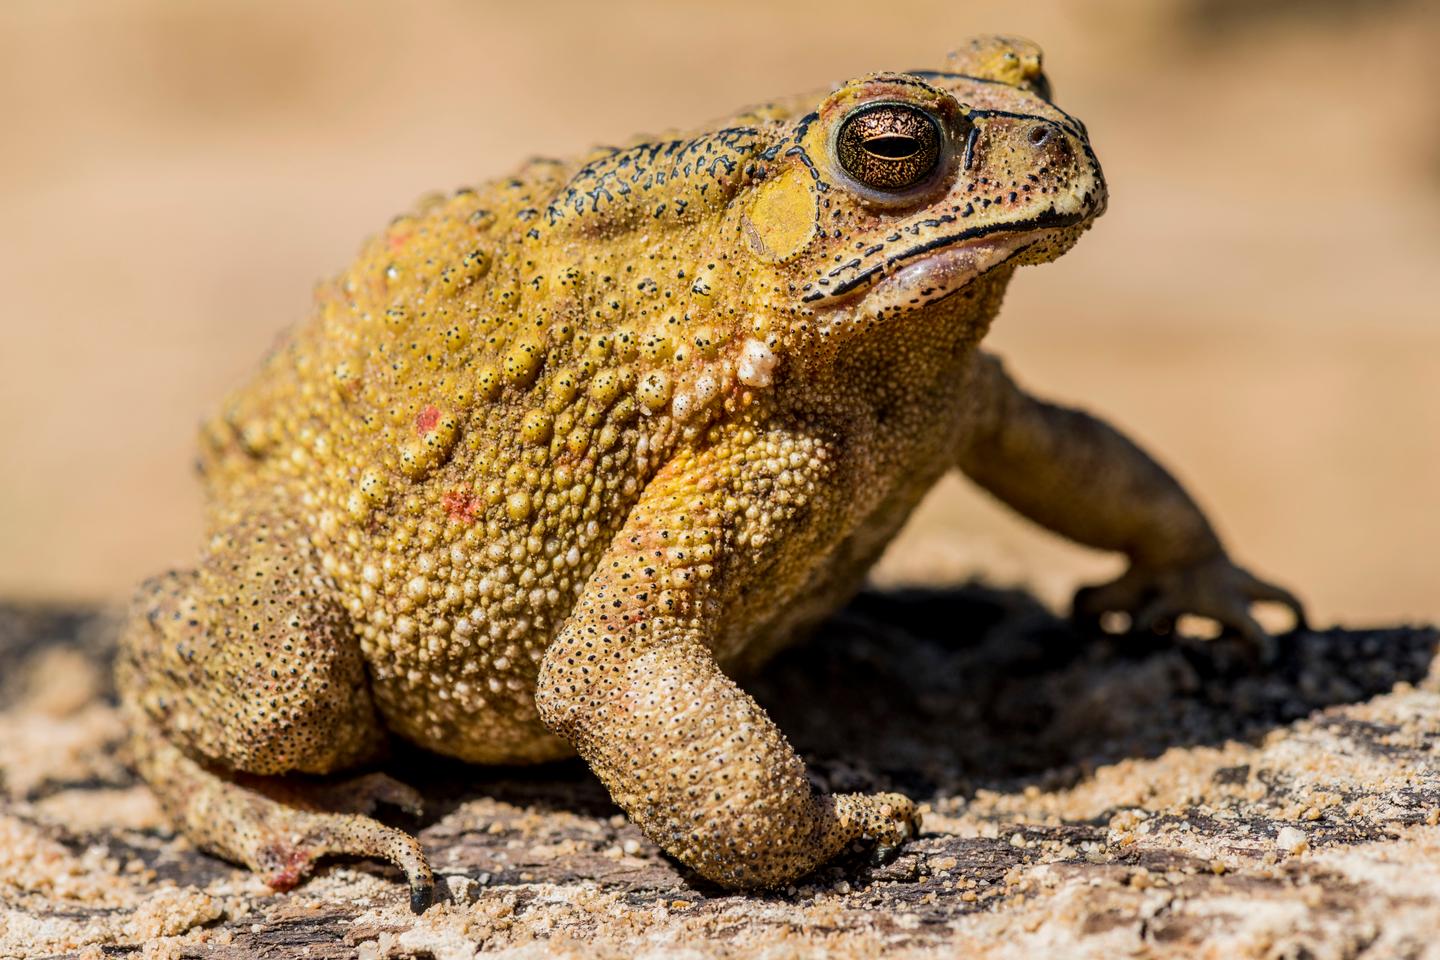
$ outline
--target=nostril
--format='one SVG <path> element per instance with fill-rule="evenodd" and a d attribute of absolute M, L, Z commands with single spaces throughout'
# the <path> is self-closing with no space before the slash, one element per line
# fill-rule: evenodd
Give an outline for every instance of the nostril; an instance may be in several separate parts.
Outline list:
<path fill-rule="evenodd" d="M 1037 125 L 1031 129 L 1028 135 L 1029 143 L 1033 146 L 1040 147 L 1046 144 L 1050 139 L 1052 135 L 1052 129 L 1047 125 Z"/>

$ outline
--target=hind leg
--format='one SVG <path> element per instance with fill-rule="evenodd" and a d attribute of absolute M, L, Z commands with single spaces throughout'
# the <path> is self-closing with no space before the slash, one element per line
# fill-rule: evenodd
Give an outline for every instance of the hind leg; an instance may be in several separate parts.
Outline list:
<path fill-rule="evenodd" d="M 320 856 L 344 854 L 384 859 L 398 866 L 407 877 L 411 910 L 422 913 L 433 899 L 433 874 L 416 839 L 361 814 L 381 802 L 418 810 L 418 798 L 408 788 L 382 775 L 372 774 L 333 784 L 291 782 L 284 779 L 233 773 L 200 763 L 177 748 L 158 724 L 142 711 L 127 703 L 125 713 L 131 729 L 130 750 L 135 767 L 157 795 L 169 819 L 197 846 L 252 869 L 276 890 L 288 890 L 300 882 Z"/>
<path fill-rule="evenodd" d="M 280 774 L 329 774 L 378 757 L 386 740 L 375 714 L 358 645 L 347 618 L 307 542 L 283 518 L 249 517 L 213 539 L 199 568 L 154 579 L 141 588 L 122 637 L 116 678 L 130 730 L 133 762 L 182 832 L 198 845 L 258 871 L 276 888 L 293 887 L 320 855 L 345 854 L 385 858 L 403 869 L 410 883 L 412 908 L 421 909 L 430 901 L 433 877 L 416 840 L 360 814 L 374 801 L 415 805 L 416 797 L 397 783 L 371 775 L 341 786 L 308 783 Z"/>

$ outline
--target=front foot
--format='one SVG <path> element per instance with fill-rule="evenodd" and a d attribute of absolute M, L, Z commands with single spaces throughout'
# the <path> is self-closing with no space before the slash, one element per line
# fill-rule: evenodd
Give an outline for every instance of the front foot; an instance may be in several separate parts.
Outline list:
<path fill-rule="evenodd" d="M 921 828 L 921 816 L 913 801 L 903 795 L 894 793 L 868 794 L 841 794 L 835 798 L 836 814 L 843 832 L 854 839 L 870 844 L 869 859 L 874 866 L 891 861 L 904 844 L 918 836 Z"/>
<path fill-rule="evenodd" d="M 1164 567 L 1151 567 L 1134 564 L 1120 577 L 1109 583 L 1081 588 L 1073 601 L 1073 617 L 1083 623 L 1098 624 L 1102 615 L 1113 611 L 1129 615 L 1133 632 L 1163 631 L 1170 629 L 1178 616 L 1189 613 L 1209 618 L 1238 633 L 1263 663 L 1273 662 L 1278 652 L 1275 641 L 1249 611 L 1255 602 L 1273 602 L 1286 606 L 1294 616 L 1296 630 L 1307 627 L 1303 606 L 1288 590 L 1258 579 L 1221 554 L 1193 564 Z"/>

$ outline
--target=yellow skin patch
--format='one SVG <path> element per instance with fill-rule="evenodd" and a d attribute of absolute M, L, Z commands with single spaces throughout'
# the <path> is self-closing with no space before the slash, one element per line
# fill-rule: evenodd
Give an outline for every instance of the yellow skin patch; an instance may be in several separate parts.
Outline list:
<path fill-rule="evenodd" d="M 813 180 L 806 171 L 792 169 L 757 187 L 744 223 L 746 236 L 755 255 L 762 260 L 773 262 L 787 259 L 802 251 L 814 235 L 818 219 L 816 215 L 817 196 Z"/>
<path fill-rule="evenodd" d="M 1016 266 L 1058 257 L 1104 208 L 1106 187 L 1082 125 L 1051 104 L 1033 46 L 991 37 L 962 48 L 941 71 L 878 75 L 749 110 L 709 128 L 560 161 L 533 161 L 510 177 L 429 200 L 370 240 L 352 267 L 320 288 L 315 308 L 201 432 L 209 536 L 196 567 L 147 581 L 134 602 L 117 670 L 136 765 L 180 828 L 197 843 L 289 887 L 324 853 L 384 856 L 406 870 L 415 909 L 430 902 L 431 872 L 415 839 L 364 816 L 369 801 L 413 802 L 405 788 L 373 774 L 346 788 L 303 786 L 285 773 L 335 773 L 379 759 L 388 744 L 406 743 L 478 763 L 538 762 L 579 752 L 648 836 L 702 876 L 737 888 L 783 885 L 861 839 L 885 855 L 920 827 L 913 803 L 900 795 L 817 795 L 783 736 L 733 679 L 844 602 L 927 488 L 956 467 L 1021 512 L 1080 542 L 1128 554 L 1130 572 L 1076 600 L 1082 614 L 1125 609 L 1143 623 L 1196 611 L 1264 641 L 1248 603 L 1290 597 L 1235 568 L 1194 503 L 1165 471 L 1100 420 L 1028 397 L 979 346 Z"/>

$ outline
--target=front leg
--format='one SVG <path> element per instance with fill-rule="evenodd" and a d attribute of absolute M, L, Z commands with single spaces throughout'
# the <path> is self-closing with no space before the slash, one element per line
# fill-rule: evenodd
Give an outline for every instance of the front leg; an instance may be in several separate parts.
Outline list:
<path fill-rule="evenodd" d="M 979 354 L 974 371 L 975 416 L 959 452 L 958 465 L 973 480 L 1020 513 L 1084 545 L 1126 553 L 1131 567 L 1115 582 L 1079 590 L 1074 603 L 1076 616 L 1092 620 L 1111 610 L 1130 614 L 1135 629 L 1148 630 L 1187 612 L 1209 617 L 1240 633 L 1265 657 L 1273 655 L 1273 642 L 1249 612 L 1253 601 L 1273 601 L 1289 606 L 1299 627 L 1305 624 L 1302 606 L 1290 592 L 1258 579 L 1234 564 L 1200 509 L 1168 472 L 1112 427 L 1086 413 L 1036 400 L 1017 387 L 994 356 Z"/>
<path fill-rule="evenodd" d="M 720 671 L 709 643 L 717 635 L 724 562 L 719 498 L 704 490 L 704 482 L 676 469 L 655 479 L 590 580 L 579 604 L 543 659 L 535 697 L 543 720 L 572 743 L 608 788 L 612 796 L 651 839 L 706 879 L 730 887 L 772 887 L 802 876 L 855 840 L 871 840 L 881 856 L 915 834 L 919 821 L 912 802 L 898 795 L 822 795 L 811 789 L 803 763 L 761 707 Z"/>

